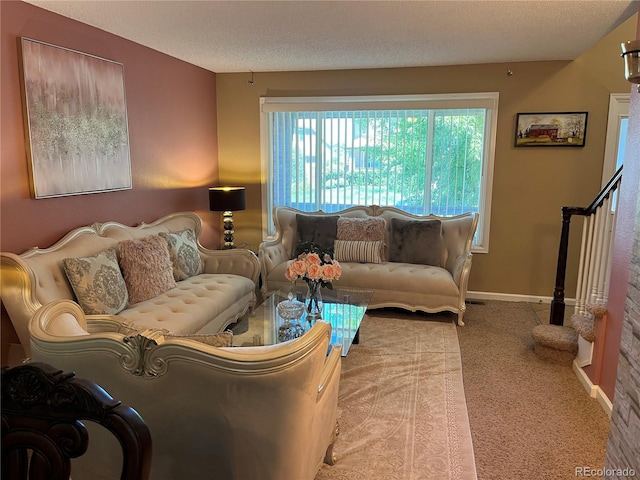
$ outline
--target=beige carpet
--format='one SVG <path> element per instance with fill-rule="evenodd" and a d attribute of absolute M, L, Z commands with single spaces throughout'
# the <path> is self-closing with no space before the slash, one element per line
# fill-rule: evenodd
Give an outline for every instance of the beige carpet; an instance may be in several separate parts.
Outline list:
<path fill-rule="evenodd" d="M 333 466 L 323 466 L 316 479 L 373 480 L 409 480 L 432 479 L 471 480 L 476 479 L 474 456 L 463 386 L 461 362 L 456 327 L 450 318 L 440 321 L 427 321 L 426 317 L 399 314 L 403 318 L 387 318 L 372 315 L 364 318 L 360 331 L 360 344 L 353 346 L 343 361 L 339 400 L 339 419 L 341 430 L 335 448 L 337 463 Z"/>
<path fill-rule="evenodd" d="M 527 303 L 488 301 L 483 304 L 469 304 L 465 316 L 466 326 L 457 330 L 462 357 L 465 391 L 475 453 L 478 480 L 528 479 L 543 480 L 568 480 L 577 478 L 576 468 L 588 467 L 593 471 L 603 468 L 609 427 L 609 419 L 596 399 L 589 397 L 570 366 L 559 365 L 542 360 L 535 355 L 531 331 L 539 322 L 531 306 Z M 600 479 L 593 474 L 592 479 Z"/>

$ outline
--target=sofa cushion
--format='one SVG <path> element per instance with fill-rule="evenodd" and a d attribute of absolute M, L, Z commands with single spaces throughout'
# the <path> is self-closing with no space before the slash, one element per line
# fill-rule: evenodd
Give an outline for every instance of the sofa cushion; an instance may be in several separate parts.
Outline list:
<path fill-rule="evenodd" d="M 394 262 L 400 262 L 438 266 L 442 266 L 442 246 L 441 221 L 437 219 L 421 220 L 405 220 L 394 218 L 391 221 L 389 245 L 389 261 Z"/>
<path fill-rule="evenodd" d="M 160 232 L 159 235 L 167 241 L 170 257 L 173 267 L 173 273 L 175 281 L 180 281 L 192 276 L 202 273 L 203 268 L 202 261 L 199 254 L 195 232 L 191 228 L 177 232 Z"/>
<path fill-rule="evenodd" d="M 67 258 L 63 260 L 63 268 L 75 294 L 78 303 L 86 314 L 117 314 L 126 307 L 128 300 L 127 288 L 118 263 L 117 256 L 115 248 L 109 248 L 92 256 L 76 258 Z"/>
<path fill-rule="evenodd" d="M 334 292 L 339 292 L 341 288 L 374 290 L 375 292 L 369 303 L 370 307 L 377 308 L 388 306 L 401 306 L 405 308 L 412 305 L 416 306 L 457 305 L 460 292 L 450 272 L 443 268 L 428 265 L 393 262 L 387 262 L 375 265 L 367 263 L 346 262 L 341 264 L 342 270 L 341 278 L 333 283 Z M 291 288 L 291 283 L 286 280 L 283 273 L 286 266 L 286 261 L 269 273 L 268 282 L 273 290 Z"/>
<path fill-rule="evenodd" d="M 386 223 L 385 218 L 375 217 L 362 218 L 358 217 L 339 217 L 337 224 L 337 239 L 341 240 L 356 241 L 384 241 L 385 237 Z"/>
<path fill-rule="evenodd" d="M 135 304 L 153 298 L 175 287 L 176 283 L 173 274 L 173 269 L 166 241 L 157 235 L 151 235 L 135 240 L 126 240 L 119 243 L 120 261 L 129 296 L 129 304 Z"/>
<path fill-rule="evenodd" d="M 321 250 L 328 252 L 333 252 L 334 245 L 337 235 L 337 223 L 340 216 L 336 216 L 318 215 L 320 216 L 296 214 L 296 242 L 294 246 L 292 258 L 295 258 L 299 252 L 297 250 L 299 245 L 305 243 L 310 243 L 317 244 Z"/>
<path fill-rule="evenodd" d="M 136 326 L 141 329 L 166 329 L 175 334 L 218 333 L 245 312 L 255 299 L 255 283 L 249 278 L 232 274 L 211 274 L 203 273 L 177 283 L 176 287 L 148 300 L 130 306 L 119 314 L 120 320 Z"/>
<path fill-rule="evenodd" d="M 336 240 L 334 250 L 334 258 L 340 262 L 348 262 L 371 263 L 378 264 L 382 262 L 381 255 L 381 251 L 383 243 L 382 241 L 358 241 Z"/>

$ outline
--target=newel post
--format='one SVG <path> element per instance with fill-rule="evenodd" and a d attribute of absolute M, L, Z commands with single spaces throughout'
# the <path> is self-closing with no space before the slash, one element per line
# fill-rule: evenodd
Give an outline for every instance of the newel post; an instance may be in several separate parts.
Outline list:
<path fill-rule="evenodd" d="M 566 270 L 568 250 L 568 245 L 571 216 L 574 213 L 572 207 L 562 207 L 562 228 L 559 247 L 556 276 L 555 288 L 551 304 L 550 317 L 550 323 L 554 325 L 563 325 L 565 310 L 564 294 Z"/>

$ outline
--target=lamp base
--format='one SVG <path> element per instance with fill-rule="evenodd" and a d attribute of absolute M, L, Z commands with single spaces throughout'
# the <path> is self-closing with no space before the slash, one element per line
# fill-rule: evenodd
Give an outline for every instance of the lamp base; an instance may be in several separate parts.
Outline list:
<path fill-rule="evenodd" d="M 233 215 L 232 211 L 224 211 L 223 214 L 223 221 L 224 249 L 231 249 L 235 248 L 234 243 Z"/>

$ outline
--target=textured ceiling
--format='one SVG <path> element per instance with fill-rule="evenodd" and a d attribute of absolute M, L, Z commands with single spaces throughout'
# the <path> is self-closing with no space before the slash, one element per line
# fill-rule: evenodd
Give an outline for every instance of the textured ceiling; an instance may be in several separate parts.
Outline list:
<path fill-rule="evenodd" d="M 349 69 L 444 65 L 574 59 L 638 11 L 638 0 L 535 0 L 527 0 L 319 1 L 184 1 L 26 0 L 32 4 L 99 28 L 214 72 L 244 72 Z"/>

